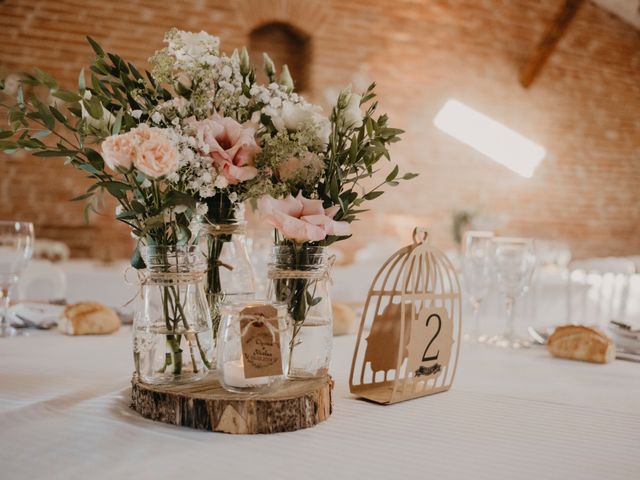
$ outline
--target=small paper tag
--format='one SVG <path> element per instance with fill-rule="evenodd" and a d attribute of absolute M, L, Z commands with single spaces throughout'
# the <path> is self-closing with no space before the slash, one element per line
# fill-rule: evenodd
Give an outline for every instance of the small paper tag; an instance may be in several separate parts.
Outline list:
<path fill-rule="evenodd" d="M 281 345 L 279 336 L 278 313 L 276 308 L 270 305 L 252 305 L 244 308 L 240 313 L 240 329 L 242 333 L 241 344 L 245 378 L 252 378 L 279 375 L 283 374 Z M 245 316 L 250 318 L 241 318 Z"/>

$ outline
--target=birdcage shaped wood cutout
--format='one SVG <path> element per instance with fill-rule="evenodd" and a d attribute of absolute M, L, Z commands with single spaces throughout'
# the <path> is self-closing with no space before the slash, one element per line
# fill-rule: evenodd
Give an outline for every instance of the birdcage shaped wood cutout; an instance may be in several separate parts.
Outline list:
<path fill-rule="evenodd" d="M 440 250 L 430 245 L 427 229 L 417 227 L 413 233 L 413 243 L 399 250 L 386 261 L 375 276 L 369 291 L 359 329 L 350 374 L 350 391 L 354 394 L 377 403 L 389 404 L 449 390 L 454 379 L 459 355 L 461 332 L 461 302 L 459 281 L 451 261 Z"/>

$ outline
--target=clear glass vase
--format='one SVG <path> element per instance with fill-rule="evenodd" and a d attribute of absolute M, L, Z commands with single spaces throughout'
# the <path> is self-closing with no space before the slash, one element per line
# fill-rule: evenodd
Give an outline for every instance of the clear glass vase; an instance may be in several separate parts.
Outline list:
<path fill-rule="evenodd" d="M 255 295 L 255 283 L 254 274 L 247 247 L 247 231 L 242 208 L 237 207 L 232 218 L 213 220 L 205 216 L 199 217 L 197 227 L 197 241 L 208 262 L 205 284 L 205 289 L 210 308 L 214 335 L 216 336 L 220 318 L 220 306 L 224 303 L 231 303 L 252 300 Z"/>
<path fill-rule="evenodd" d="M 168 247 L 142 247 L 142 253 L 147 268 L 141 287 L 142 307 L 135 313 L 133 331 L 133 343 L 135 370 L 140 380 L 145 383 L 158 384 L 185 383 L 196 381 L 206 376 L 214 359 L 214 349 L 211 318 L 203 286 L 203 278 L 206 272 L 206 260 L 196 246 L 172 246 Z"/>
<path fill-rule="evenodd" d="M 269 266 L 270 283 L 268 296 L 272 301 L 286 303 L 292 323 L 292 339 L 290 343 L 290 349 L 288 373 L 289 378 L 317 378 L 328 374 L 332 350 L 332 312 L 329 286 L 331 263 L 326 247 L 304 245 L 288 244 L 274 246 L 272 261 Z"/>

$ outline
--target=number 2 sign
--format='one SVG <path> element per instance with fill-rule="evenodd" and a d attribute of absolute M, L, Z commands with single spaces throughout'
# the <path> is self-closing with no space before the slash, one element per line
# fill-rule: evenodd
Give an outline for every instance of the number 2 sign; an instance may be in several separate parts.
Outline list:
<path fill-rule="evenodd" d="M 453 341 L 452 336 L 452 324 L 445 309 L 441 308 L 432 309 L 425 307 L 420 311 L 418 316 L 413 322 L 411 328 L 411 336 L 409 345 L 408 366 L 409 371 L 416 377 L 436 377 L 442 373 L 444 367 L 448 365 Z"/>
<path fill-rule="evenodd" d="M 362 317 L 351 368 L 350 389 L 352 393 L 377 403 L 390 404 L 448 390 L 454 379 L 460 349 L 461 315 L 460 287 L 455 270 L 447 257 L 428 242 L 428 235 L 426 229 L 416 228 L 413 235 L 414 243 L 398 251 L 383 264 L 372 283 Z"/>

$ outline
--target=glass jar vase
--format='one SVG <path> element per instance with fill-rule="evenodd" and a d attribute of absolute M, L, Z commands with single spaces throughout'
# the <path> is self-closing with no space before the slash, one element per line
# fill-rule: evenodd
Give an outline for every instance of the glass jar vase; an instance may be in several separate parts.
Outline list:
<path fill-rule="evenodd" d="M 288 319 L 286 305 L 260 301 L 228 303 L 221 306 L 221 318 L 217 342 L 217 372 L 221 385 L 227 390 L 237 392 L 264 392 L 275 388 L 286 379 L 286 369 L 288 364 L 289 346 L 291 335 L 291 325 Z"/>
<path fill-rule="evenodd" d="M 233 218 L 214 220 L 204 216 L 198 218 L 197 231 L 197 242 L 207 258 L 207 270 L 205 288 L 209 304 L 215 337 L 220 317 L 220 306 L 227 301 L 231 303 L 252 300 L 255 295 L 255 285 L 254 274 L 247 248 L 247 231 L 242 208 L 238 207 L 235 212 Z"/>
<path fill-rule="evenodd" d="M 288 373 L 289 378 L 318 378 L 328 374 L 332 349 L 332 312 L 329 286 L 331 263 L 326 247 L 291 244 L 274 246 L 268 274 L 270 281 L 268 296 L 272 301 L 286 304 L 292 323 L 292 339 L 290 343 L 290 349 Z"/>
<path fill-rule="evenodd" d="M 203 286 L 203 279 L 206 272 L 206 261 L 197 246 L 151 246 L 140 249 L 147 268 L 141 284 L 142 305 L 134 315 L 133 342 L 135 372 L 143 383 L 158 384 L 185 383 L 196 381 L 206 376 L 214 358 L 214 350 L 211 318 Z"/>

